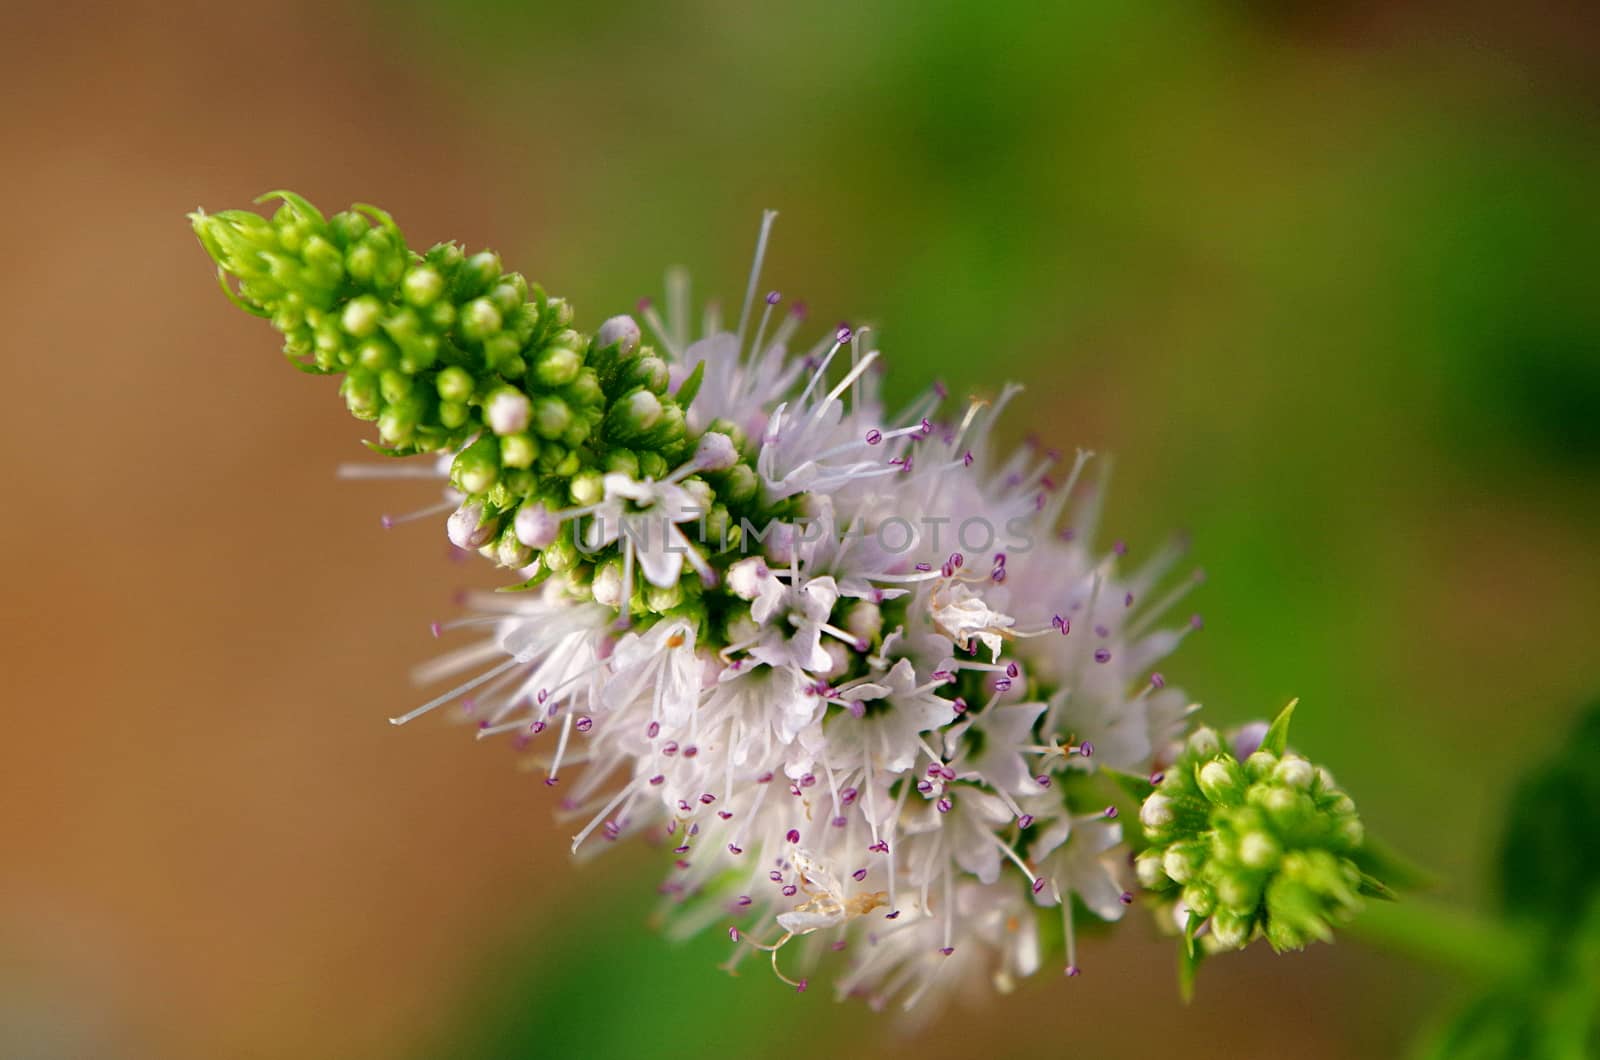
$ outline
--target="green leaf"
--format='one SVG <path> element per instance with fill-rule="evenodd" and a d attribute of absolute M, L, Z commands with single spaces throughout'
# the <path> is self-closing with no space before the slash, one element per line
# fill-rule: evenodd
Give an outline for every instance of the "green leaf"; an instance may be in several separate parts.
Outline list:
<path fill-rule="evenodd" d="M 1541 922 L 1558 935 L 1570 928 L 1570 918 L 1600 894 L 1600 701 L 1590 705 L 1571 736 L 1553 758 L 1523 776 L 1511 797 L 1499 860 L 1500 892 L 1505 913 L 1514 919 Z"/>
<path fill-rule="evenodd" d="M 1288 730 L 1298 699 L 1289 702 L 1271 724 L 1259 748 L 1280 756 L 1285 755 L 1288 745 Z"/>

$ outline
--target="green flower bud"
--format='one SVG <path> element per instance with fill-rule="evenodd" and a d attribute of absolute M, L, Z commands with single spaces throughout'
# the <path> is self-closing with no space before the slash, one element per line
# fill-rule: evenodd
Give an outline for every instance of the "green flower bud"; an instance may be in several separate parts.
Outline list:
<path fill-rule="evenodd" d="M 681 605 L 685 599 L 681 581 L 665 587 L 646 583 L 644 593 L 644 602 L 647 609 L 656 613 L 664 613 Z"/>
<path fill-rule="evenodd" d="M 1291 754 L 1281 759 L 1273 772 L 1274 778 L 1279 782 L 1300 790 L 1309 790 L 1316 773 L 1310 763 L 1302 757 Z"/>
<path fill-rule="evenodd" d="M 502 436 L 520 433 L 528 428 L 533 412 L 533 406 L 528 397 L 518 389 L 507 386 L 498 388 L 490 394 L 484 404 L 485 421 L 494 433 Z"/>
<path fill-rule="evenodd" d="M 529 468 L 504 467 L 499 482 L 504 485 L 507 492 L 505 500 L 496 503 L 503 510 L 512 508 L 537 490 L 538 482 L 536 474 Z M 538 441 L 530 438 L 530 442 L 535 448 L 539 445 Z"/>
<path fill-rule="evenodd" d="M 1206 844 L 1199 842 L 1183 844 L 1175 844 L 1168 847 L 1162 857 L 1162 867 L 1167 876 L 1182 885 L 1195 878 L 1207 858 Z"/>
<path fill-rule="evenodd" d="M 513 333 L 502 331 L 486 337 L 483 343 L 484 361 L 491 367 L 508 378 L 520 377 L 526 370 L 526 361 L 520 356 L 521 342 Z"/>
<path fill-rule="evenodd" d="M 456 308 L 448 302 L 440 301 L 422 309 L 422 318 L 428 327 L 434 331 L 440 333 L 448 331 L 456 323 L 458 316 Z"/>
<path fill-rule="evenodd" d="M 569 488 L 569 495 L 574 504 L 584 506 L 596 504 L 604 498 L 603 476 L 598 471 L 585 471 L 572 477 Z"/>
<path fill-rule="evenodd" d="M 340 247 L 347 247 L 358 242 L 371 228 L 370 222 L 361 214 L 348 210 L 335 214 L 328 222 L 328 235 Z"/>
<path fill-rule="evenodd" d="M 606 454 L 606 471 L 620 473 L 636 480 L 640 477 L 639 457 L 631 450 L 624 448 L 613 448 Z"/>
<path fill-rule="evenodd" d="M 381 396 L 377 378 L 370 372 L 356 370 L 347 375 L 341 386 L 341 393 L 344 395 L 349 411 L 358 418 L 365 420 L 375 419 L 381 410 Z"/>
<path fill-rule="evenodd" d="M 1135 861 L 1135 872 L 1141 886 L 1149 890 L 1156 890 L 1168 887 L 1173 881 L 1167 876 L 1163 867 L 1163 854 L 1155 850 L 1147 850 L 1138 855 Z"/>
<path fill-rule="evenodd" d="M 565 455 L 555 468 L 555 474 L 562 477 L 570 477 L 578 473 L 582 466 L 582 462 L 578 453 L 574 451 L 567 451 Z"/>
<path fill-rule="evenodd" d="M 1249 941 L 1253 925 L 1251 919 L 1228 910 L 1218 910 L 1211 920 L 1211 931 L 1210 936 L 1219 950 L 1235 950 L 1243 948 Z"/>
<path fill-rule="evenodd" d="M 1208 726 L 1200 726 L 1195 729 L 1187 741 L 1187 751 L 1189 755 L 1202 758 L 1218 755 L 1222 749 L 1220 739 L 1216 731 Z"/>
<path fill-rule="evenodd" d="M 643 451 L 638 454 L 639 471 L 642 476 L 654 479 L 664 478 L 668 472 L 668 466 L 665 460 L 659 453 L 652 451 Z"/>
<path fill-rule="evenodd" d="M 390 369 L 379 373 L 379 383 L 383 400 L 388 403 L 394 403 L 402 401 L 412 393 L 413 387 L 413 381 L 411 376 L 396 369 Z"/>
<path fill-rule="evenodd" d="M 718 494 L 731 506 L 743 506 L 754 500 L 759 486 L 759 481 L 753 468 L 744 463 L 739 463 L 723 474 L 718 481 Z"/>
<path fill-rule="evenodd" d="M 499 529 L 497 520 L 487 514 L 483 504 L 476 502 L 468 502 L 456 510 L 447 521 L 447 535 L 452 543 L 464 550 L 477 549 L 492 541 Z"/>
<path fill-rule="evenodd" d="M 1203 917 L 1209 917 L 1216 911 L 1217 899 L 1215 891 L 1205 882 L 1194 882 L 1184 887 L 1181 898 L 1192 914 Z"/>
<path fill-rule="evenodd" d="M 1235 805 L 1242 802 L 1247 784 L 1245 772 L 1239 763 L 1230 757 L 1224 756 L 1205 761 L 1196 771 L 1196 781 L 1201 791 L 1209 801 L 1216 804 Z"/>
<path fill-rule="evenodd" d="M 625 395 L 611 408 L 607 418 L 607 432 L 621 439 L 637 438 L 645 434 L 661 420 L 663 413 L 662 403 L 656 394 L 646 389 L 636 388 Z"/>
<path fill-rule="evenodd" d="M 590 423 L 584 419 L 575 419 L 561 435 L 561 442 L 570 448 L 577 448 L 587 441 L 591 433 Z"/>
<path fill-rule="evenodd" d="M 474 392 L 474 382 L 470 373 L 458 366 L 450 366 L 440 372 L 436 381 L 436 388 L 441 400 L 465 404 Z"/>
<path fill-rule="evenodd" d="M 539 455 L 536 462 L 536 470 L 543 475 L 554 475 L 558 473 L 557 469 L 564 463 L 569 453 L 566 447 L 557 442 L 541 443 Z"/>
<path fill-rule="evenodd" d="M 570 325 L 574 318 L 574 312 L 572 306 L 563 298 L 553 297 L 548 299 L 546 309 L 554 326 L 564 328 Z"/>
<path fill-rule="evenodd" d="M 561 346 L 550 346 L 541 351 L 535 358 L 533 372 L 536 379 L 540 385 L 553 389 L 566 386 L 576 381 L 582 366 L 582 358 L 580 354 L 571 349 Z"/>
<path fill-rule="evenodd" d="M 550 395 L 546 395 L 537 398 L 532 405 L 532 421 L 535 432 L 542 438 L 553 440 L 559 439 L 571 424 L 572 419 L 571 410 L 561 398 Z"/>
<path fill-rule="evenodd" d="M 1257 750 L 1246 759 L 1246 771 L 1251 781 L 1258 781 L 1269 775 L 1276 768 L 1278 760 L 1277 756 L 1269 752 Z"/>
<path fill-rule="evenodd" d="M 363 338 L 373 334 L 377 331 L 383 312 L 383 307 L 376 297 L 368 294 L 353 299 L 346 304 L 341 317 L 341 323 L 344 330 L 353 337 Z"/>
<path fill-rule="evenodd" d="M 631 361 L 621 376 L 624 387 L 641 387 L 657 395 L 665 394 L 669 381 L 669 372 L 665 361 L 656 355 L 638 357 Z"/>
<path fill-rule="evenodd" d="M 499 331 L 502 325 L 502 313 L 489 298 L 478 298 L 467 305 L 461 312 L 459 321 L 460 329 L 464 337 L 475 342 L 482 342 Z"/>
<path fill-rule="evenodd" d="M 619 315 L 605 321 L 596 334 L 593 344 L 599 349 L 616 348 L 616 352 L 624 356 L 630 356 L 639 346 L 641 339 L 641 332 L 639 326 L 631 316 Z"/>
<path fill-rule="evenodd" d="M 355 361 L 362 367 L 372 371 L 382 371 L 398 367 L 400 362 L 399 352 L 392 343 L 382 336 L 375 335 L 361 343 L 355 352 Z"/>
<path fill-rule="evenodd" d="M 387 446 L 399 448 L 409 444 L 421 419 L 420 410 L 415 402 L 407 400 L 388 405 L 379 415 L 377 421 L 380 439 Z"/>
<path fill-rule="evenodd" d="M 415 265 L 407 272 L 402 283 L 402 289 L 405 301 L 416 308 L 424 308 L 434 304 L 443 295 L 446 283 L 438 270 L 427 265 Z"/>
<path fill-rule="evenodd" d="M 521 307 L 526 295 L 525 285 L 520 288 L 512 279 L 515 273 L 502 278 L 489 293 L 488 297 L 503 316 L 508 316 Z M 520 275 L 514 278 L 520 280 Z"/>
<path fill-rule="evenodd" d="M 1281 852 L 1279 844 L 1269 832 L 1265 830 L 1247 832 L 1239 838 L 1237 856 L 1240 863 L 1246 868 L 1258 871 L 1269 870 L 1277 865 Z"/>
<path fill-rule="evenodd" d="M 520 568 L 529 564 L 533 558 L 532 550 L 520 542 L 509 527 L 500 534 L 495 543 L 495 559 L 502 566 L 510 568 Z"/>
<path fill-rule="evenodd" d="M 481 494 L 493 484 L 499 475 L 499 446 L 496 438 L 486 436 L 479 439 L 457 455 L 452 464 L 451 481 L 461 491 L 469 495 Z"/>
<path fill-rule="evenodd" d="M 572 382 L 562 389 L 562 396 L 575 407 L 598 407 L 604 402 L 604 394 L 596 372 L 592 368 L 584 367 Z"/>
<path fill-rule="evenodd" d="M 507 468 L 525 469 L 531 467 L 538 454 L 538 442 L 525 434 L 512 434 L 501 438 L 501 463 Z"/>
<path fill-rule="evenodd" d="M 544 549 L 540 558 L 544 566 L 553 572 L 558 573 L 570 570 L 579 563 L 581 556 L 573 542 L 567 536 L 563 536 Z"/>
<path fill-rule="evenodd" d="M 484 251 L 473 255 L 467 259 L 459 274 L 457 282 L 459 291 L 464 299 L 479 295 L 488 290 L 501 274 L 502 268 L 498 255 L 490 251 Z"/>
<path fill-rule="evenodd" d="M 620 559 L 613 558 L 604 561 L 596 567 L 591 584 L 593 599 L 598 603 L 611 607 L 620 607 L 623 600 L 623 565 Z"/>

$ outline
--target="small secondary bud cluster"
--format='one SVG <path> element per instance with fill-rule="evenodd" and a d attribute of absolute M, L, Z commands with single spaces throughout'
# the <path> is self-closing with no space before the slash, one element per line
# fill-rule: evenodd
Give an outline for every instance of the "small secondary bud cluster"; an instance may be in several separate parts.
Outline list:
<path fill-rule="evenodd" d="M 1141 886 L 1181 905 L 1177 911 L 1191 921 L 1207 951 L 1235 950 L 1262 936 L 1277 950 L 1298 949 L 1313 940 L 1331 941 L 1333 926 L 1349 920 L 1360 908 L 1364 876 L 1351 857 L 1363 843 L 1363 827 L 1350 797 L 1337 787 L 1328 771 L 1283 748 L 1287 720 L 1269 732 L 1266 742 L 1239 761 L 1209 727 L 1198 728 L 1142 805 L 1140 816 L 1148 846 L 1135 860 Z"/>

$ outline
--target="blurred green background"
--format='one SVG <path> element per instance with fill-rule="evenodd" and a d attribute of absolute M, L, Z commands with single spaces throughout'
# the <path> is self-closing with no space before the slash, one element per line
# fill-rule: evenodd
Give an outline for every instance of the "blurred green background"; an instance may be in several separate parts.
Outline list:
<path fill-rule="evenodd" d="M 1482 908 L 1502 805 L 1519 769 L 1559 743 L 1578 705 L 1600 689 L 1600 305 L 1593 288 L 1600 229 L 1600 43 L 1585 5 L 1322 4 L 517 4 L 505 0 L 233 6 L 181 3 L 13 5 L 3 48 L 8 253 L 0 261 L 11 442 L 6 599 L 6 806 L 0 810 L 0 1053 L 31 1056 L 608 1056 L 1128 1055 L 1363 1057 L 1395 1054 L 1460 985 L 1352 940 L 1277 960 L 1258 952 L 1206 966 L 1195 1006 L 1178 1004 L 1168 948 L 1137 918 L 1089 947 L 1081 981 L 1039 980 L 908 1029 L 817 993 L 797 998 L 763 976 L 723 977 L 720 938 L 678 948 L 647 929 L 658 866 L 648 850 L 572 866 L 545 796 L 500 753 L 455 733 L 386 727 L 453 586 L 491 575 L 449 565 L 428 531 L 380 536 L 376 513 L 411 506 L 392 491 L 332 481 L 358 436 L 332 393 L 278 364 L 273 337 L 221 300 L 182 216 L 290 186 L 330 209 L 365 200 L 390 208 L 417 245 L 451 237 L 493 248 L 597 322 L 658 290 L 665 265 L 689 265 L 700 293 L 738 299 L 761 207 L 781 209 L 766 278 L 828 321 L 875 324 L 899 395 L 942 377 L 957 393 L 1026 381 L 1010 430 L 1116 456 L 1108 529 L 1139 551 L 1184 527 L 1209 578 L 1195 600 L 1208 623 L 1167 669 L 1224 725 L 1263 716 L 1300 696 L 1295 740 L 1333 768 L 1374 829 L 1442 876 L 1440 898 Z"/>

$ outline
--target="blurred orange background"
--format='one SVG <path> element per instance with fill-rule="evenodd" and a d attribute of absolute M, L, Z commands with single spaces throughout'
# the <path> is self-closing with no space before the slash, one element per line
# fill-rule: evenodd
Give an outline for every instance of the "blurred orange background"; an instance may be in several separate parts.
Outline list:
<path fill-rule="evenodd" d="M 1196 1006 L 1178 1004 L 1168 948 L 1141 921 L 1091 945 L 1087 975 L 941 1015 L 909 1040 L 865 1010 L 717 973 L 715 947 L 682 954 L 645 927 L 657 867 L 646 850 L 574 867 L 546 796 L 504 753 L 439 724 L 394 730 L 383 720 L 418 696 L 407 678 L 460 585 L 493 585 L 492 571 L 452 563 L 436 526 L 381 532 L 377 517 L 432 498 L 333 478 L 363 436 L 328 386 L 281 364 L 274 336 L 223 300 L 183 217 L 287 186 L 332 209 L 367 200 L 393 211 L 415 243 L 489 244 L 597 321 L 655 290 L 663 266 L 688 263 L 709 288 L 737 292 L 761 206 L 783 208 L 771 270 L 828 318 L 873 316 L 905 393 L 939 372 L 963 388 L 1032 381 L 1020 418 L 1119 456 L 1112 524 L 1139 543 L 1186 524 L 1212 577 L 1200 601 L 1211 622 L 1174 667 L 1221 724 L 1265 715 L 1300 694 L 1306 746 L 1324 751 L 1374 827 L 1441 872 L 1448 896 L 1474 904 L 1509 774 L 1553 743 L 1572 708 L 1600 684 L 1594 642 L 1600 608 L 1593 284 L 1600 53 L 1584 8 L 1318 7 L 1283 3 L 1195 8 L 1178 14 L 783 10 L 714 3 L 528 9 L 511 3 L 222 5 L 13 4 L 3 34 L 6 235 L 0 280 L 10 398 L 0 424 L 9 452 L 0 844 L 0 1054 L 20 1056 L 217 1057 L 494 1055 L 473 1036 L 488 995 L 541 1010 L 582 1055 L 608 1055 L 621 1033 L 578 1015 L 598 995 L 653 1055 L 1021 1055 L 1086 1050 L 1102 1055 L 1362 1057 L 1393 1054 L 1453 986 L 1350 941 L 1281 960 L 1257 951 L 1207 967 Z M 582 954 L 613 980 L 562 976 Z"/>

